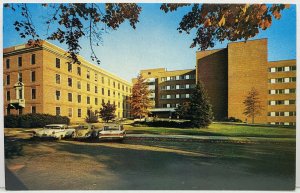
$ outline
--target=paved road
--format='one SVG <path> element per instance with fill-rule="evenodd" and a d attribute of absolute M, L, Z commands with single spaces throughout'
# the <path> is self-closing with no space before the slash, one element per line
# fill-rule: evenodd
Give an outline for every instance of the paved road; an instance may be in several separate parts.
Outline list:
<path fill-rule="evenodd" d="M 141 140 L 137 137 L 125 140 L 123 143 L 105 142 L 59 141 L 33 141 L 25 137 L 10 136 L 6 138 L 6 164 L 9 176 L 6 177 L 16 183 L 9 183 L 9 189 L 22 189 L 37 190 L 44 189 L 53 190 L 57 189 L 64 190 L 70 189 L 79 190 L 99 189 L 104 190 L 136 190 L 140 189 L 153 190 L 167 190 L 231 189 L 229 190 L 242 189 L 262 190 L 273 189 L 293 189 L 295 178 L 294 174 L 295 150 L 293 145 L 281 144 L 246 144 L 224 143 L 207 143 L 191 141 L 163 141 L 147 139 Z"/>

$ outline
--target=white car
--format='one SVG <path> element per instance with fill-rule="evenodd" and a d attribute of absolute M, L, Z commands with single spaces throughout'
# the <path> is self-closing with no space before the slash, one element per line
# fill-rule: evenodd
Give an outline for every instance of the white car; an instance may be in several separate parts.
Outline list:
<path fill-rule="evenodd" d="M 47 125 L 42 129 L 35 130 L 33 133 L 33 137 L 46 138 L 53 138 L 60 139 L 74 136 L 75 130 L 74 128 L 68 128 L 68 126 L 64 124 L 50 124 L 48 125 Z"/>
<path fill-rule="evenodd" d="M 104 125 L 103 129 L 99 132 L 99 139 L 114 139 L 123 140 L 125 138 L 126 134 L 125 130 L 123 125 L 115 124 L 112 124 L 108 125 Z"/>

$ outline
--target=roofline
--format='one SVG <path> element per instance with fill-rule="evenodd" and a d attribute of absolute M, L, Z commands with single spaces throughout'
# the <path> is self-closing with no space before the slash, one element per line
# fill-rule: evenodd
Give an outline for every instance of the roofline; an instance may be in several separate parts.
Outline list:
<path fill-rule="evenodd" d="M 296 59 L 283 59 L 283 60 L 269 61 L 267 62 L 276 62 L 289 61 L 294 61 L 292 60 L 296 61 Z"/>
<path fill-rule="evenodd" d="M 218 50 L 227 49 L 229 44 L 241 43 L 246 42 L 255 41 L 264 40 L 268 40 L 268 38 L 258 38 L 260 39 L 247 40 L 243 40 L 231 42 L 228 42 L 226 47 L 222 48 L 214 49 L 210 50 L 196 51 L 197 52 L 210 51 L 214 51 Z"/>
<path fill-rule="evenodd" d="M 130 86 L 132 86 L 132 83 L 124 79 L 119 77 L 119 76 L 112 73 L 92 63 L 87 60 L 82 56 L 81 55 L 77 55 L 81 64 L 79 64 L 88 67 L 89 67 L 90 64 L 91 68 L 96 68 L 99 70 L 103 71 L 103 73 L 111 77 L 112 78 L 118 79 L 124 83 Z M 62 51 L 67 52 L 66 50 L 46 40 L 42 40 L 42 45 L 39 47 L 42 49 L 44 48 L 52 50 L 57 52 L 58 51 Z M 13 46 L 8 47 L 6 48 L 2 48 L 4 49 L 16 47 L 16 46 L 27 45 L 27 43 L 23 43 L 25 44 L 21 44 Z M 26 47 L 24 48 L 19 50 L 25 50 L 33 48 L 33 47 L 26 48 Z M 12 52 L 6 52 L 5 54 L 11 53 L 15 51 L 10 51 Z M 49 45 L 55 47 L 53 48 L 49 47 Z M 57 53 L 60 54 L 62 53 Z"/>

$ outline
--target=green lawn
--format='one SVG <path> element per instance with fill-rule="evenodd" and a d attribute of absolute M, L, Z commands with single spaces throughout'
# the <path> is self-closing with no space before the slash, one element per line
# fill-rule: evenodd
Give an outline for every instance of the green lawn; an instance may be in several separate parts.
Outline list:
<path fill-rule="evenodd" d="M 228 125 L 215 123 L 206 128 L 199 128 L 201 129 L 193 128 L 176 128 L 154 127 L 135 127 L 128 125 L 124 126 L 128 134 L 150 134 L 169 135 L 173 134 L 174 135 L 191 135 L 214 136 L 221 136 L 244 137 L 256 137 L 279 138 L 296 138 L 296 128 L 289 128 L 269 127 L 265 127 L 237 125 Z"/>

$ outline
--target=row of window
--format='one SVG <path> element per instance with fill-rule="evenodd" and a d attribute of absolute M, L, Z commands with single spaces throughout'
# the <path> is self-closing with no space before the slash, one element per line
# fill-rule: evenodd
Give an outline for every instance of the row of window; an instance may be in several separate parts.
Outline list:
<path fill-rule="evenodd" d="M 268 105 L 291 105 L 295 104 L 296 101 L 294 100 L 270 100 L 268 103 Z"/>
<path fill-rule="evenodd" d="M 290 116 L 296 116 L 296 111 L 292 111 L 290 112 L 268 112 L 268 116 L 274 117 L 281 116 L 289 117 Z"/>
<path fill-rule="evenodd" d="M 61 115 L 61 107 L 55 107 L 55 111 L 56 115 Z M 71 117 L 69 118 L 73 117 L 73 108 L 68 108 L 68 117 Z M 82 110 L 83 109 L 79 108 L 77 110 L 77 117 L 80 118 L 82 117 Z M 87 109 L 87 113 L 85 113 L 89 116 L 91 112 L 90 109 Z M 123 117 L 127 116 L 128 115 L 127 112 L 123 112 Z M 117 117 L 120 117 L 120 112 L 117 112 Z"/>
<path fill-rule="evenodd" d="M 296 93 L 296 89 L 292 88 L 294 89 L 277 89 L 269 90 L 269 94 L 291 94 Z"/>
<path fill-rule="evenodd" d="M 57 101 L 61 100 L 61 91 L 57 90 L 56 90 L 55 94 L 55 98 Z M 73 93 L 68 93 L 68 100 L 69 102 L 73 102 Z M 82 95 L 78 94 L 77 97 L 77 103 L 82 103 Z M 92 97 L 88 96 L 86 98 L 86 104 L 90 104 L 91 102 L 91 98 Z M 94 99 L 94 104 L 96 105 L 100 104 L 98 103 L 98 99 L 96 96 Z M 128 105 L 124 103 L 123 104 L 123 108 L 128 108 Z M 119 102 L 118 101 L 117 107 L 119 108 L 121 107 L 121 103 Z M 102 99 L 102 104 L 105 103 L 104 99 Z M 114 100 L 112 104 L 116 105 L 116 103 Z M 110 103 L 110 100 L 108 100 L 108 103 Z"/>
<path fill-rule="evenodd" d="M 30 62 L 32 65 L 36 64 L 36 54 L 31 54 L 31 57 Z M 23 59 L 22 56 L 19 56 L 18 59 L 18 67 L 22 67 L 23 63 Z M 6 69 L 10 69 L 11 61 L 11 59 L 7 58 L 6 61 Z"/>
<path fill-rule="evenodd" d="M 37 98 L 37 92 L 36 88 L 32 88 L 31 91 L 31 99 L 33 100 Z M 10 91 L 6 91 L 6 100 L 9 101 L 11 100 L 11 93 Z M 18 92 L 18 94 L 17 98 L 19 99 L 23 99 L 23 92 Z"/>
<path fill-rule="evenodd" d="M 185 75 L 175 76 L 165 77 L 161 77 L 161 81 L 163 82 L 165 81 L 169 81 L 182 80 L 195 79 L 195 74 L 190 74 L 192 75 Z"/>
<path fill-rule="evenodd" d="M 111 79 L 107 78 L 108 84 L 109 86 L 112 85 L 114 89 L 115 88 L 121 89 L 121 87 L 124 92 L 126 87 L 126 92 L 128 92 L 128 87 L 120 84 L 119 81 L 117 84 L 116 81 L 111 81 Z M 68 72 L 72 72 L 73 70 L 73 64 L 69 62 L 67 63 L 68 67 Z M 61 68 L 61 62 L 59 58 L 56 58 L 56 68 Z M 82 72 L 81 74 L 81 67 L 79 66 L 77 66 L 77 75 L 81 76 Z M 87 71 L 86 78 L 89 79 L 91 78 L 91 73 L 89 69 Z M 97 73 L 94 74 L 95 82 L 98 82 L 98 78 L 99 78 Z M 103 76 L 101 76 L 101 80 L 102 84 L 105 84 L 105 77 Z"/>
<path fill-rule="evenodd" d="M 161 107 L 164 108 L 175 108 L 179 106 L 181 104 L 177 103 L 175 104 L 173 103 L 169 104 L 162 104 Z"/>
<path fill-rule="evenodd" d="M 296 66 L 286 66 L 282 67 L 273 67 L 269 68 L 269 72 L 285 72 L 292 71 L 296 71 Z"/>
<path fill-rule="evenodd" d="M 56 84 L 61 84 L 62 80 L 61 82 L 61 78 L 60 74 L 56 74 L 55 79 Z M 67 85 L 70 87 L 73 87 L 73 79 L 72 77 L 68 77 Z M 77 89 L 81 89 L 81 81 L 77 81 Z M 88 91 L 92 90 L 90 88 L 90 83 L 87 83 L 87 91 Z M 96 85 L 94 88 L 95 93 L 98 93 L 98 88 Z M 104 96 L 104 88 L 102 88 L 102 93 Z M 110 96 L 110 91 L 108 88 L 108 96 Z M 126 92 L 128 92 L 128 87 L 126 87 Z M 129 92 L 131 92 L 131 89 L 129 89 Z M 116 92 L 114 91 L 113 91 L 114 93 Z"/>
<path fill-rule="evenodd" d="M 276 125 L 285 125 L 294 126 L 297 124 L 294 122 L 270 122 L 267 124 Z"/>
<path fill-rule="evenodd" d="M 174 94 L 172 95 L 161 95 L 161 99 L 181 99 L 179 98 L 183 99 L 186 98 L 190 98 L 190 94 Z"/>
<path fill-rule="evenodd" d="M 172 90 L 187 89 L 192 89 L 196 87 L 196 85 L 194 84 L 183 84 L 179 85 L 172 85 L 162 86 L 160 87 L 162 91 L 163 90 Z"/>
<path fill-rule="evenodd" d="M 36 73 L 35 71 L 31 71 L 30 74 L 30 78 L 31 82 L 35 82 L 36 80 Z M 11 77 L 10 75 L 6 75 L 6 85 L 10 85 L 11 81 L 11 79 L 10 81 Z M 18 80 L 19 82 L 23 82 L 23 75 L 20 71 L 18 74 Z"/>
<path fill-rule="evenodd" d="M 273 84 L 276 83 L 285 83 L 296 82 L 296 77 L 286 77 L 284 78 L 277 78 L 269 79 L 269 83 Z"/>

